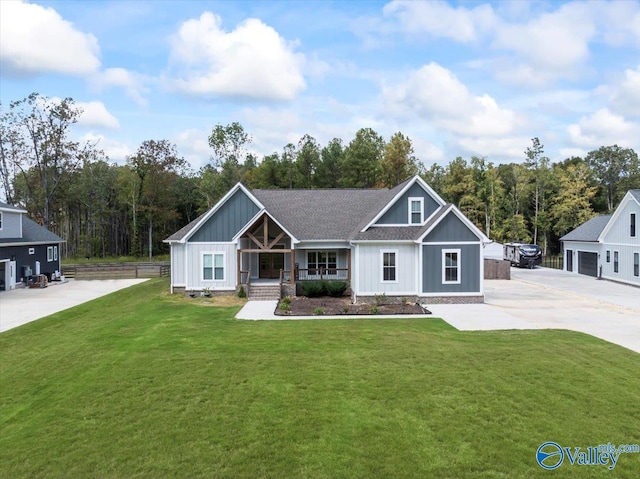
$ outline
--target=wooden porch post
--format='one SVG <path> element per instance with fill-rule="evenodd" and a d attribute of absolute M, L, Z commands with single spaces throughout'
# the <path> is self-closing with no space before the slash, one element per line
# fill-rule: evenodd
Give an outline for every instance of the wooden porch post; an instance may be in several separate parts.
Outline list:
<path fill-rule="evenodd" d="M 295 250 L 292 248 L 290 251 L 290 256 L 291 260 L 290 267 L 290 284 L 295 284 Z"/>
<path fill-rule="evenodd" d="M 348 249 L 347 250 L 347 280 L 350 284 L 351 276 L 351 252 L 350 248 Z"/>

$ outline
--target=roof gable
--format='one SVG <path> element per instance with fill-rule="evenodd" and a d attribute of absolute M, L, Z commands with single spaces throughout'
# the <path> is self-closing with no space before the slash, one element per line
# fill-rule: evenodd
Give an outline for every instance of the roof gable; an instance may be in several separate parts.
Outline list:
<path fill-rule="evenodd" d="M 408 224 L 407 203 L 407 198 L 406 194 L 416 183 L 432 201 L 438 206 L 443 206 L 447 203 L 428 185 L 417 175 L 396 186 L 396 187 L 390 191 L 391 195 L 381 209 L 375 213 L 373 218 L 360 230 L 364 231 L 375 224 L 385 216 L 389 211 L 389 217 L 387 221 L 391 221 L 402 214 L 395 212 L 405 210 L 405 221 L 401 224 Z M 424 222 L 428 219 L 429 215 L 425 215 Z M 425 211 L 427 206 L 425 202 Z"/>
<path fill-rule="evenodd" d="M 490 239 L 472 223 L 455 205 L 450 204 L 437 212 L 426 224 L 423 232 L 417 241 L 424 242 L 455 242 L 480 241 L 484 243 L 489 243 Z"/>
<path fill-rule="evenodd" d="M 600 233 L 597 239 L 599 242 L 603 242 L 605 238 L 619 220 L 620 222 L 624 211 L 630 205 L 634 205 L 629 207 L 634 213 L 636 209 L 640 213 L 640 190 L 635 189 L 633 190 L 628 190 L 627 192 L 615 210 L 610 219 L 606 224 Z"/>
<path fill-rule="evenodd" d="M 169 243 L 178 242 L 183 243 L 188 241 L 209 242 L 230 242 L 235 235 L 242 228 L 264 207 L 246 187 L 239 182 L 211 209 L 169 237 L 164 241 Z"/>
<path fill-rule="evenodd" d="M 422 198 L 423 202 L 423 217 L 420 224 L 424 224 L 424 221 L 430 217 L 442 205 L 431 196 L 418 182 L 414 182 L 413 184 L 389 204 L 387 211 L 375 222 L 375 226 L 386 225 L 409 225 L 409 198 Z"/>

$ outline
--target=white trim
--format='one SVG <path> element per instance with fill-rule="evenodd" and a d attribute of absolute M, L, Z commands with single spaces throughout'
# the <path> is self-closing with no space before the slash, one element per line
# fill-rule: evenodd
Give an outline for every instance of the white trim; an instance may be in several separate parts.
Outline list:
<path fill-rule="evenodd" d="M 20 242 L 6 243 L 0 243 L 0 247 L 10 247 L 8 246 L 15 247 L 20 246 L 27 247 L 43 245 L 60 244 L 64 243 L 66 241 L 43 241 L 35 242 L 25 241 Z"/>
<path fill-rule="evenodd" d="M 253 203 L 260 209 L 264 209 L 264 207 L 247 188 L 240 183 L 238 183 L 233 187 L 220 199 L 216 205 L 207 212 L 197 224 L 192 227 L 190 231 L 186 233 L 184 237 L 179 240 L 173 240 L 169 242 L 186 243 L 191 236 L 202 227 L 202 225 L 212 217 L 214 213 L 218 211 L 231 196 L 239 190 L 246 194 Z"/>
<path fill-rule="evenodd" d="M 189 244 L 194 245 L 213 245 L 211 246 L 220 245 L 235 245 L 236 243 L 232 241 L 230 242 L 221 242 L 213 241 L 209 241 L 207 242 L 189 242 Z"/>
<path fill-rule="evenodd" d="M 351 243 L 354 244 L 366 243 L 369 244 L 379 244 L 383 245 L 393 243 L 400 243 L 407 244 L 416 243 L 414 242 L 416 241 L 408 239 L 410 240 L 352 240 Z"/>
<path fill-rule="evenodd" d="M 629 247 L 636 247 L 639 245 L 636 243 L 591 243 L 594 244 L 603 245 L 605 248 L 610 246 Z"/>
<path fill-rule="evenodd" d="M 27 210 L 19 209 L 14 209 L 0 206 L 0 212 L 4 212 L 15 213 L 25 214 L 29 212 Z"/>
<path fill-rule="evenodd" d="M 58 261 L 58 246 L 57 246 L 52 247 L 54 248 L 54 261 Z"/>
<path fill-rule="evenodd" d="M 492 242 L 489 238 L 472 223 L 455 205 L 451 204 L 447 206 L 448 210 L 441 215 L 416 241 L 416 243 L 422 243 L 425 237 L 429 235 L 435 228 L 449 213 L 453 212 L 474 235 L 478 237 L 479 241 L 483 243 L 488 243 Z"/>
<path fill-rule="evenodd" d="M 35 253 L 35 248 L 30 248 L 32 247 L 28 248 L 28 255 L 34 255 Z"/>
<path fill-rule="evenodd" d="M 484 250 L 482 245 L 480 245 L 479 252 L 479 258 L 480 274 L 479 273 L 480 290 L 481 294 L 484 294 Z"/>
<path fill-rule="evenodd" d="M 54 254 L 53 251 L 53 246 L 49 246 L 48 245 L 46 254 L 47 256 L 47 262 L 51 262 L 55 261 L 53 259 Z"/>
<path fill-rule="evenodd" d="M 461 270 L 461 249 L 441 249 L 441 266 L 442 280 L 441 284 L 445 285 L 456 284 L 461 284 L 462 271 Z M 457 256 L 456 260 L 457 264 L 456 267 L 457 273 L 456 277 L 458 278 L 454 281 L 446 280 L 446 272 L 447 268 L 446 263 L 446 253 L 455 253 Z"/>
<path fill-rule="evenodd" d="M 447 241 L 443 242 L 425 242 L 419 244 L 430 245 L 482 245 L 482 242 L 478 241 Z"/>
<path fill-rule="evenodd" d="M 408 197 L 408 222 L 407 222 L 409 226 L 419 226 L 424 225 L 424 197 Z M 412 222 L 412 202 L 419 202 L 420 206 L 420 211 L 419 209 L 420 216 L 420 220 L 417 224 Z"/>
<path fill-rule="evenodd" d="M 375 217 L 360 231 L 363 232 L 376 223 L 399 199 L 403 195 L 417 182 L 440 206 L 444 206 L 446 203 L 423 179 L 416 175 L 403 187 L 399 193 L 395 195 Z"/>
<path fill-rule="evenodd" d="M 398 283 L 398 263 L 399 255 L 397 249 L 380 249 L 380 284 L 393 284 Z M 393 267 L 395 275 L 395 280 L 384 280 L 384 254 L 394 254 L 394 263 Z M 390 266 L 387 267 L 390 268 Z"/>
<path fill-rule="evenodd" d="M 354 254 L 354 271 L 352 271 L 351 279 L 352 281 L 352 288 L 354 292 L 354 301 L 357 302 L 357 297 L 359 293 L 359 276 L 360 272 L 359 267 L 359 246 L 360 245 L 356 244 Z"/>
<path fill-rule="evenodd" d="M 418 271 L 418 282 L 416 283 L 418 286 L 418 290 L 419 294 L 422 294 L 424 285 L 423 286 L 424 268 L 424 264 L 423 251 L 424 249 L 422 245 L 418 245 L 419 255 L 419 267 L 415 269 L 419 270 Z"/>
<path fill-rule="evenodd" d="M 226 252 L 222 251 L 208 251 L 200 253 L 200 281 L 203 283 L 218 283 L 226 281 L 227 273 Z M 204 279 L 204 255 L 212 255 L 212 279 Z M 220 279 L 215 279 L 215 272 L 216 268 L 215 263 L 215 256 L 220 254 L 223 258 L 223 264 L 222 268 L 223 272 L 223 277 Z"/>
<path fill-rule="evenodd" d="M 636 199 L 629 190 L 627 192 L 617 207 L 607 223 L 598 237 L 597 241 L 600 243 L 604 243 L 604 239 L 611 229 L 614 223 L 619 219 L 626 204 L 633 201 L 640 206 L 640 203 Z M 627 234 L 629 231 L 627 229 Z"/>
<path fill-rule="evenodd" d="M 293 250 L 293 245 L 299 243 L 299 240 L 292 234 L 272 215 L 264 208 L 263 208 L 232 238 L 232 243 L 237 243 L 238 239 L 252 226 L 253 226 L 262 214 L 266 214 L 269 218 L 273 220 L 280 229 L 288 235 L 291 241 L 291 247 Z"/>

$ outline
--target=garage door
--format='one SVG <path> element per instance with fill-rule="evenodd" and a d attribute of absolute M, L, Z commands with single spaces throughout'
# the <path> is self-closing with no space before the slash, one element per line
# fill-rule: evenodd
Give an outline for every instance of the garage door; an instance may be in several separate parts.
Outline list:
<path fill-rule="evenodd" d="M 596 277 L 597 277 L 597 253 L 584 252 L 580 251 L 578 254 L 578 273 Z"/>

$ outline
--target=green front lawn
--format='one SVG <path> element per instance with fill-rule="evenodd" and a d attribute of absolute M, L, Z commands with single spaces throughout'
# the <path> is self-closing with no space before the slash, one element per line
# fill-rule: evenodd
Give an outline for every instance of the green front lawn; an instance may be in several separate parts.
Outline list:
<path fill-rule="evenodd" d="M 613 472 L 601 466 L 571 466 L 566 462 L 557 471 L 545 471 L 535 463 L 535 451 L 545 440 L 582 448 L 602 444 L 640 444 L 640 355 L 583 334 L 561 331 L 459 332 L 437 319 L 334 320 L 247 322 L 232 319 L 238 307 L 210 307 L 166 295 L 166 280 L 160 279 L 135 286 L 0 335 L 0 477 L 127 477 L 330 478 L 433 477 L 437 478 L 640 477 L 640 454 L 622 454 Z"/>

